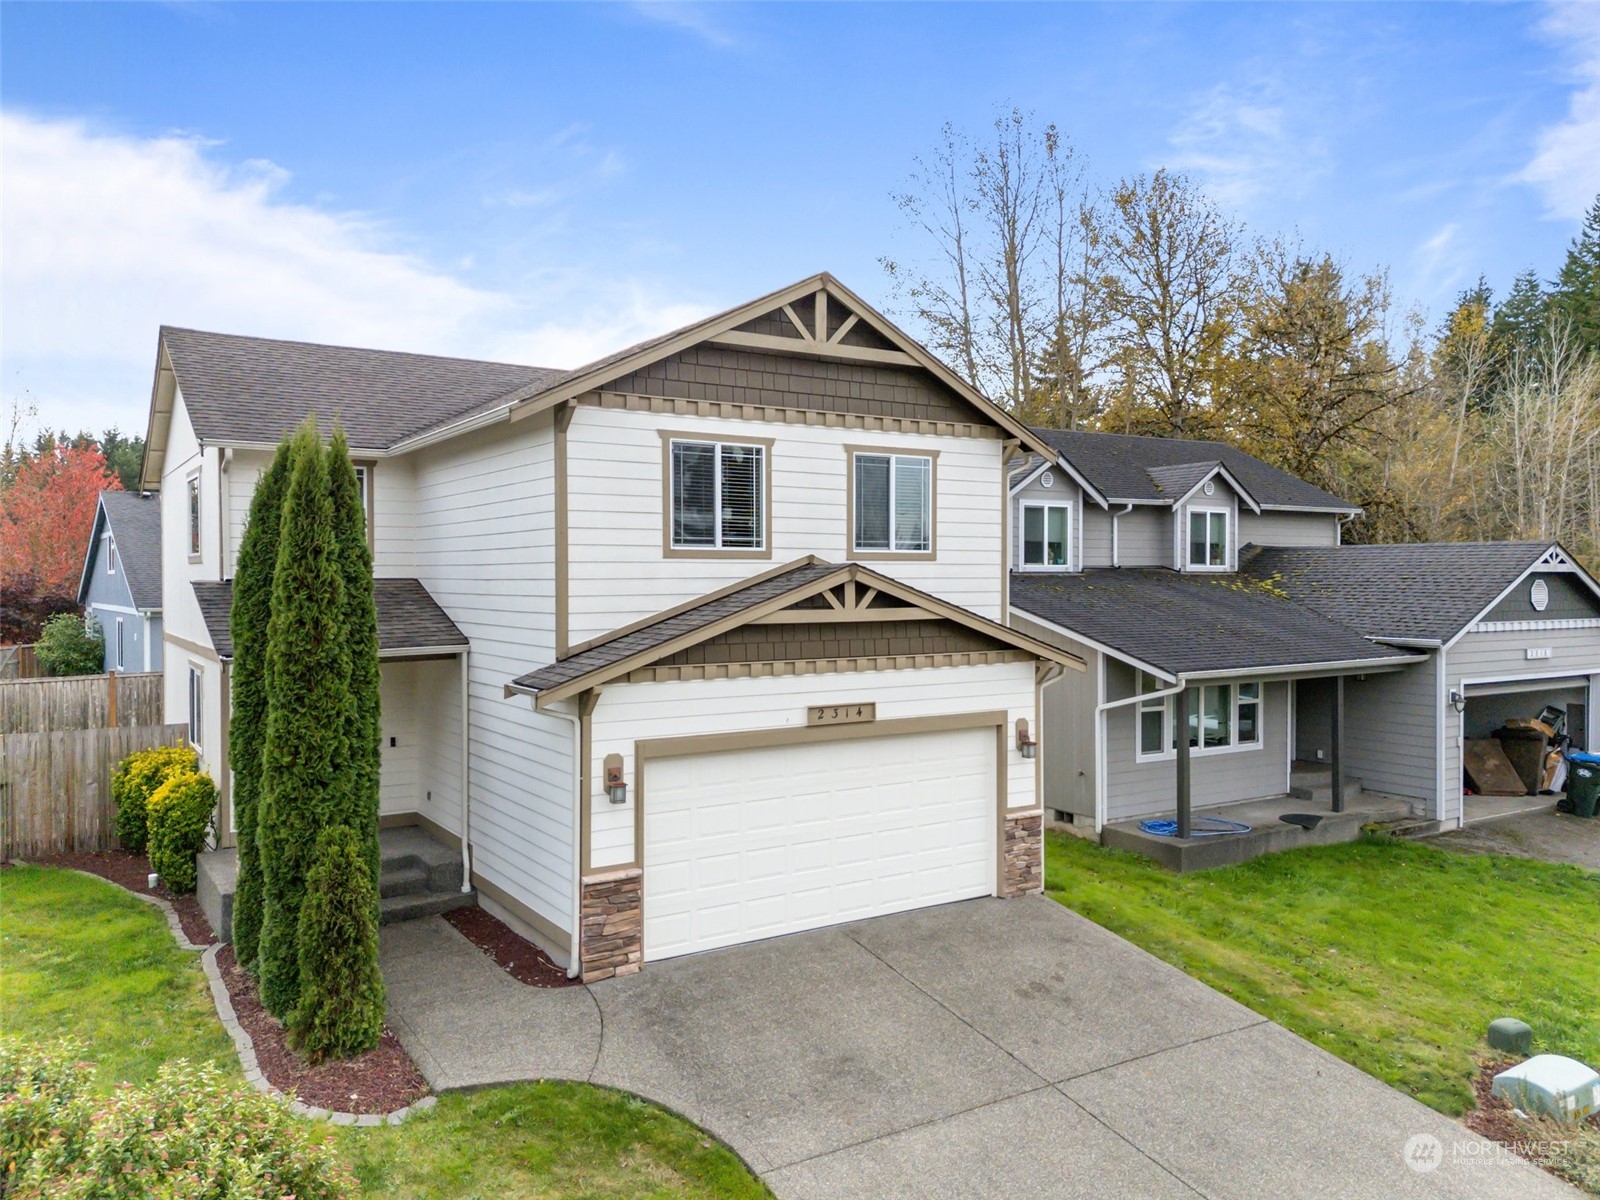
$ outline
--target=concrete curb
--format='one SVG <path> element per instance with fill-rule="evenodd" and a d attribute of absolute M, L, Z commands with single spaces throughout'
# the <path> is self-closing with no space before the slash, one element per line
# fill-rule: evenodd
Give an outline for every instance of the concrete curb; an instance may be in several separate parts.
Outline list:
<path fill-rule="evenodd" d="M 431 1094 L 393 1112 L 372 1114 L 331 1111 L 292 1099 L 270 1082 L 261 1070 L 250 1035 L 239 1022 L 228 989 L 215 962 L 222 942 L 200 945 L 189 939 L 173 906 L 164 899 L 135 892 L 103 876 L 73 868 L 66 869 L 109 884 L 136 899 L 158 908 L 164 913 L 172 936 L 181 949 L 200 952 L 200 963 L 207 980 L 218 1017 L 231 1038 L 247 1081 L 259 1091 L 286 1099 L 291 1112 L 311 1120 L 326 1120 L 335 1125 L 366 1127 L 401 1124 L 411 1114 L 429 1109 L 436 1105 L 437 1097 Z"/>

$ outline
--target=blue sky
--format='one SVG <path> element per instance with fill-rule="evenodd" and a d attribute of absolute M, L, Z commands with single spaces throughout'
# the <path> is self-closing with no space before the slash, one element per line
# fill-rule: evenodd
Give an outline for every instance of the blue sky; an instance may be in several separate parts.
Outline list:
<path fill-rule="evenodd" d="M 34 402 L 49 425 L 142 428 L 159 323 L 568 366 L 824 268 L 878 303 L 889 300 L 878 256 L 918 254 L 890 198 L 946 120 L 976 132 L 1003 106 L 1017 105 L 1062 126 L 1101 183 L 1164 165 L 1189 172 L 1257 234 L 1295 233 L 1358 268 L 1387 265 L 1399 305 L 1437 314 L 1481 272 L 1500 290 L 1524 266 L 1552 273 L 1600 183 L 1600 6 L 1528 5 L 399 5 L 6 5 L 0 8 L 0 400 Z"/>

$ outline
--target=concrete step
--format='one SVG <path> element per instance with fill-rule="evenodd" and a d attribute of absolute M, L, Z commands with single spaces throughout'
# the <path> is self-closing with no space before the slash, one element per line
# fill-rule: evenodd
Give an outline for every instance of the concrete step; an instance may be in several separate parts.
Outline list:
<path fill-rule="evenodd" d="M 380 834 L 381 874 L 409 868 L 420 868 L 427 873 L 429 890 L 442 892 L 460 889 L 462 881 L 461 853 L 435 840 L 419 829 L 412 827 L 384 829 Z"/>
<path fill-rule="evenodd" d="M 386 898 L 429 891 L 429 873 L 424 867 L 413 865 L 386 868 L 380 876 L 379 885 L 380 897 Z"/>
<path fill-rule="evenodd" d="M 1414 840 L 1433 836 L 1442 831 L 1441 821 L 1422 818 L 1409 818 L 1393 822 L 1384 823 L 1379 831 L 1394 837 Z"/>
<path fill-rule="evenodd" d="M 477 905 L 476 891 L 462 892 L 458 890 L 446 892 L 432 891 L 391 896 L 380 899 L 380 926 L 435 915 L 458 908 Z"/>
<path fill-rule="evenodd" d="M 1325 773 L 1319 778 L 1296 771 L 1292 777 L 1289 795 L 1298 799 L 1327 801 L 1331 799 L 1331 778 Z M 1344 781 L 1344 795 L 1347 805 L 1359 798 L 1363 791 L 1363 785 L 1360 779 L 1348 777 Z"/>

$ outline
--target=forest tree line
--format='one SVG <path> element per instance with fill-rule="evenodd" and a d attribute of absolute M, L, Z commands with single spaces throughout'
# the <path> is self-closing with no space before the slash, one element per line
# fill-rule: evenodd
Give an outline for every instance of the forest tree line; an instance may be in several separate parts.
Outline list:
<path fill-rule="evenodd" d="M 1501 298 L 1483 281 L 1463 292 L 1436 328 L 1395 306 L 1385 270 L 1355 271 L 1329 254 L 1283 237 L 1252 236 L 1190 179 L 1163 169 L 1100 188 L 1061 131 L 1012 110 L 976 140 L 947 125 L 896 201 L 919 247 L 915 259 L 883 258 L 898 313 L 920 328 L 931 348 L 978 388 L 1033 425 L 1228 441 L 1363 507 L 1364 515 L 1345 528 L 1346 541 L 1559 540 L 1593 566 L 1600 565 L 1600 197 L 1552 280 L 1528 269 Z"/>

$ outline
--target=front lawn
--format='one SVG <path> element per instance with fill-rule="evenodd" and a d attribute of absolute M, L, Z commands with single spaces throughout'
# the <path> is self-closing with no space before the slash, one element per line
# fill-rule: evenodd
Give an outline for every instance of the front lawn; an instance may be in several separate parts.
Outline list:
<path fill-rule="evenodd" d="M 1535 1052 L 1561 1053 L 1594 1064 L 1600 1057 L 1600 877 L 1577 868 L 1503 857 L 1455 854 L 1387 837 L 1267 856 L 1238 866 L 1177 877 L 1136 856 L 1052 832 L 1046 842 L 1046 891 L 1051 897 L 1342 1058 L 1450 1116 L 1464 1113 L 1472 1103 L 1471 1080 L 1488 1021 L 1502 1015 L 1519 1016 L 1535 1030 Z"/>
<path fill-rule="evenodd" d="M 361 1182 L 364 1195 L 409 1200 L 552 1200 L 557 1197 L 591 1200 L 753 1200 L 771 1195 L 731 1152 L 684 1119 L 633 1096 L 584 1084 L 537 1082 L 442 1097 L 437 1107 L 396 1127 L 338 1129 L 322 1125 Z M 178 949 L 160 912 L 103 881 L 56 868 L 13 867 L 0 871 L 0 1031 L 34 1041 L 66 1036 L 79 1042 L 98 1065 L 97 1087 L 152 1080 L 160 1064 L 174 1058 L 216 1062 L 238 1076 L 238 1061 L 215 1013 L 195 953 Z"/>

